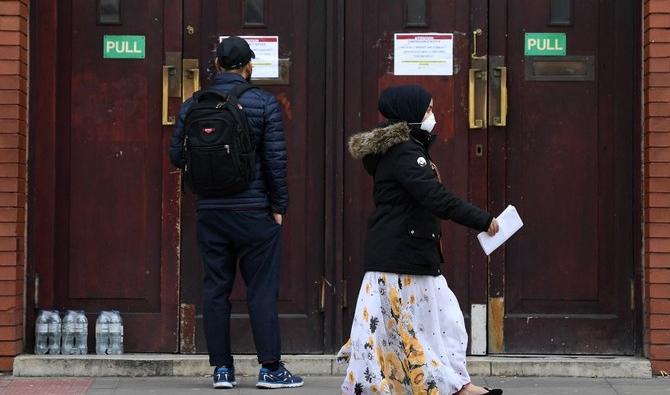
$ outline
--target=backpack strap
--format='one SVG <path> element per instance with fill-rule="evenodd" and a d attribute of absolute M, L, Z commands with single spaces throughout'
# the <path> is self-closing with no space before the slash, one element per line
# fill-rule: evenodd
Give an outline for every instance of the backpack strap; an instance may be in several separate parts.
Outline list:
<path fill-rule="evenodd" d="M 227 98 L 226 95 L 225 95 L 218 90 L 210 88 L 196 92 L 193 94 L 193 98 L 195 102 L 199 102 L 205 98 L 210 97 L 217 99 L 223 102 L 225 102 Z"/>

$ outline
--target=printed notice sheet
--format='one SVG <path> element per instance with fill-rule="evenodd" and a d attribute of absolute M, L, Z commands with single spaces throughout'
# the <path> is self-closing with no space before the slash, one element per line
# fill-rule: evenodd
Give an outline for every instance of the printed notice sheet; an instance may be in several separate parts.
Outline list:
<path fill-rule="evenodd" d="M 396 33 L 394 39 L 394 75 L 431 76 L 446 76 L 453 75 L 453 44 L 454 38 L 453 34 L 435 33 Z"/>
<path fill-rule="evenodd" d="M 490 236 L 485 232 L 481 232 L 477 237 L 486 255 L 490 255 L 492 252 L 503 244 L 523 226 L 523 223 L 515 207 L 510 204 L 497 218 L 499 226 L 499 232 L 494 236 Z"/>
<path fill-rule="evenodd" d="M 255 54 L 255 59 L 252 60 L 253 70 L 253 78 L 279 78 L 279 53 L 278 36 L 239 36 L 247 41 L 251 49 Z M 220 41 L 229 36 L 220 36 Z"/>

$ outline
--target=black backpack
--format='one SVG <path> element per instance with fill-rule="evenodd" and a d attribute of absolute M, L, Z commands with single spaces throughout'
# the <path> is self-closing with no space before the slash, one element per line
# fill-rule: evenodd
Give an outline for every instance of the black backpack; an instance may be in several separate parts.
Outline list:
<path fill-rule="evenodd" d="M 249 84 L 239 84 L 226 94 L 213 89 L 196 92 L 193 97 L 194 103 L 186 115 L 184 130 L 185 135 L 183 145 L 185 164 L 183 171 L 183 180 L 193 193 L 205 197 L 221 197 L 237 194 L 247 189 L 255 177 L 255 143 L 244 110 L 237 100 L 243 93 L 256 87 Z"/>

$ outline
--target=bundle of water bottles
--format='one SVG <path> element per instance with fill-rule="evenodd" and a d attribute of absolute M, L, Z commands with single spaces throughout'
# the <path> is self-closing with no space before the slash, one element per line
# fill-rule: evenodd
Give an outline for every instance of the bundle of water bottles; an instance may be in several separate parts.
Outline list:
<path fill-rule="evenodd" d="M 41 355 L 50 354 L 75 355 L 88 353 L 88 321 L 83 311 L 68 310 L 62 318 L 58 311 L 42 310 L 36 320 L 35 334 L 36 338 L 35 345 L 35 354 Z M 123 353 L 123 323 L 119 311 L 102 311 L 96 321 L 96 355 L 117 355 Z"/>

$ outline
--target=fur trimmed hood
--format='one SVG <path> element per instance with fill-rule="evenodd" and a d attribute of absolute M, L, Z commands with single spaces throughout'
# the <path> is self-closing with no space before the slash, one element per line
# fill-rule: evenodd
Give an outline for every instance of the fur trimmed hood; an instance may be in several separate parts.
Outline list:
<path fill-rule="evenodd" d="M 409 140 L 411 129 L 406 122 L 390 124 L 386 127 L 376 128 L 370 131 L 356 134 L 351 137 L 349 141 L 349 153 L 356 159 L 362 159 L 369 155 L 380 155 L 385 153 L 392 147 Z"/>

